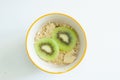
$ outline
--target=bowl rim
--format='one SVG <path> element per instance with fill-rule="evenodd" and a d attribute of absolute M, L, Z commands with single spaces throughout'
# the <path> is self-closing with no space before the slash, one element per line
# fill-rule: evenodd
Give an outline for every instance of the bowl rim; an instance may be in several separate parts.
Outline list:
<path fill-rule="evenodd" d="M 86 53 L 87 45 L 87 43 L 86 34 L 84 30 L 78 21 L 77 21 L 72 17 L 67 14 L 62 13 L 58 12 L 51 12 L 53 13 L 48 13 L 43 15 L 39 17 L 32 23 L 28 29 L 26 34 L 26 38 L 25 42 L 27 54 L 32 63 L 38 68 L 43 71 L 51 74 L 60 74 L 68 72 L 72 70 L 80 64 L 84 57 Z M 65 16 L 71 19 L 79 25 L 79 26 L 82 30 L 84 34 L 85 42 L 86 46 L 85 44 L 85 48 L 82 56 L 80 59 L 75 65 L 63 72 L 54 72 L 48 71 L 42 68 L 33 61 L 29 54 L 27 45 L 28 37 L 30 31 L 33 26 L 40 20 L 45 17 L 51 15 L 55 15 L 53 14 L 57 14 Z"/>

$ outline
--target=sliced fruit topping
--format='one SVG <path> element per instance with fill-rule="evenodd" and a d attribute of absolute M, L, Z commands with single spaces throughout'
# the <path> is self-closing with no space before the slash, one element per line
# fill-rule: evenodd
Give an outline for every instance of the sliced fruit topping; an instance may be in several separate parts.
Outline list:
<path fill-rule="evenodd" d="M 70 51 L 71 50 L 75 47 L 77 40 L 77 36 L 76 32 L 72 29 L 68 27 L 64 27 L 66 26 L 62 27 L 55 28 L 52 34 L 52 38 L 58 43 L 60 50 L 66 51 Z"/>
<path fill-rule="evenodd" d="M 52 61 L 56 59 L 59 54 L 59 48 L 55 40 L 48 38 L 44 38 L 40 39 L 36 42 L 34 46 L 35 46 L 35 50 L 39 57 L 47 61 Z"/>

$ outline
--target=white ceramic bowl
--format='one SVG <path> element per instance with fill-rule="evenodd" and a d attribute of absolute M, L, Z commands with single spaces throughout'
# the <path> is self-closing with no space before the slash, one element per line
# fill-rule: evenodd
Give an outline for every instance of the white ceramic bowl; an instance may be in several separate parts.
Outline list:
<path fill-rule="evenodd" d="M 30 27 L 27 32 L 26 39 L 26 48 L 28 55 L 30 59 L 34 64 L 35 65 L 40 69 L 44 71 L 49 73 L 58 74 L 70 71 L 71 70 L 77 66 L 82 60 L 85 54 L 87 45 L 86 36 L 84 31 L 80 24 L 74 19 L 71 17 L 65 14 L 59 13 L 51 13 L 44 15 L 40 17 L 36 20 L 34 21 Z M 48 63 L 43 60 L 39 58 L 35 51 L 34 46 L 34 39 L 35 35 L 39 28 L 40 30 L 41 26 L 45 25 L 48 22 L 62 23 L 67 24 L 74 28 L 78 34 L 78 35 L 80 42 L 80 46 L 78 56 L 76 60 L 72 63 L 69 65 L 65 65 L 61 66 L 55 65 L 51 63 Z"/>

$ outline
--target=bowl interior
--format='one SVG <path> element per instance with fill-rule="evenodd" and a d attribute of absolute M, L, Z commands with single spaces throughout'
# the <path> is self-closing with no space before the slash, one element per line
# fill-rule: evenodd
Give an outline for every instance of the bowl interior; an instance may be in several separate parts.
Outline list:
<path fill-rule="evenodd" d="M 32 24 L 28 32 L 27 39 L 27 49 L 29 56 L 34 63 L 36 65 L 43 70 L 50 72 L 65 72 L 73 67 L 79 63 L 85 53 L 86 45 L 86 40 L 85 35 L 83 30 L 77 22 L 71 18 L 65 15 L 59 14 L 50 14 L 52 15 L 47 15 L 39 18 Z M 78 34 L 78 35 L 80 42 L 80 46 L 78 56 L 77 58 L 72 64 L 68 65 L 60 65 L 62 66 L 58 65 L 55 65 L 51 63 L 46 62 L 38 57 L 38 56 L 35 51 L 34 46 L 34 38 L 37 31 L 48 22 L 53 22 L 63 24 L 67 24 L 71 26 L 71 27 L 75 29 L 75 30 Z"/>

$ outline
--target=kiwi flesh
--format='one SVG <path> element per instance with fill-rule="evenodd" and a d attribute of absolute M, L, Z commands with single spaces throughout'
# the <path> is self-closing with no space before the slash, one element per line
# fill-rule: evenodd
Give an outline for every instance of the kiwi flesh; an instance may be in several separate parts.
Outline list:
<path fill-rule="evenodd" d="M 77 41 L 77 35 L 75 31 L 73 29 L 66 26 L 62 26 L 55 28 L 52 34 L 52 38 L 58 43 L 59 47 L 60 50 L 64 51 L 68 51 L 72 50 L 75 46 Z"/>
<path fill-rule="evenodd" d="M 52 61 L 56 59 L 59 54 L 59 48 L 55 40 L 48 38 L 43 38 L 39 39 L 38 41 L 36 41 L 34 45 L 36 53 L 37 53 L 40 58 L 46 61 Z"/>

